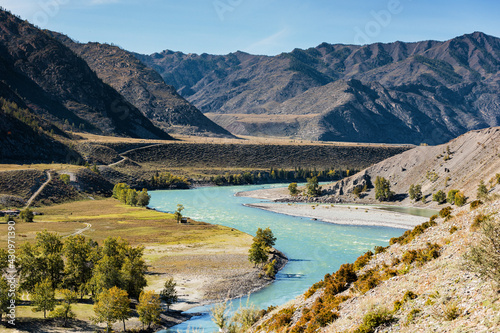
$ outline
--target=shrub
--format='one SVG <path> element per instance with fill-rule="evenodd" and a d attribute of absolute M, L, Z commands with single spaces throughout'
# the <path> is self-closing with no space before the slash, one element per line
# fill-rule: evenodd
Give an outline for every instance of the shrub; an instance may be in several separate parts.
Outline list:
<path fill-rule="evenodd" d="M 490 218 L 490 216 L 489 215 L 485 215 L 481 213 L 475 216 L 472 225 L 471 223 L 471 228 L 474 232 L 475 231 L 480 227 L 483 222 Z"/>
<path fill-rule="evenodd" d="M 451 216 L 451 211 L 453 210 L 451 206 L 450 206 L 442 208 L 439 212 L 439 216 L 443 218 L 447 218 Z"/>
<path fill-rule="evenodd" d="M 426 247 L 418 250 L 410 250 L 405 252 L 402 257 L 402 261 L 408 265 L 416 261 L 422 264 L 426 262 L 430 261 L 439 257 L 439 252 L 441 247 L 437 244 L 427 243 Z"/>
<path fill-rule="evenodd" d="M 67 174 L 61 174 L 59 177 L 61 181 L 67 185 L 70 183 L 70 176 Z"/>
<path fill-rule="evenodd" d="M 34 215 L 32 211 L 28 208 L 24 209 L 26 210 L 21 211 L 19 215 L 21 219 L 25 222 L 33 222 Z"/>
<path fill-rule="evenodd" d="M 289 193 L 290 195 L 295 196 L 299 193 L 297 184 L 295 181 L 294 183 L 290 183 L 288 187 Z"/>
<path fill-rule="evenodd" d="M 469 251 L 465 256 L 465 267 L 471 271 L 478 273 L 484 278 L 491 280 L 500 290 L 500 254 L 498 250 L 500 246 L 500 223 L 496 220 L 488 218 L 481 222 L 481 237 L 478 243 L 474 245 L 472 245 Z"/>
<path fill-rule="evenodd" d="M 435 219 L 437 218 L 437 215 L 433 215 L 429 220 L 429 221 L 417 226 L 412 230 L 407 230 L 402 236 L 395 238 L 391 238 L 389 242 L 391 246 L 392 245 L 396 243 L 398 243 L 402 245 L 406 244 L 413 240 L 414 238 L 423 233 L 426 229 L 436 225 Z"/>
<path fill-rule="evenodd" d="M 359 185 L 355 187 L 354 187 L 352 192 L 355 196 L 359 198 L 361 194 L 363 191 L 363 186 Z"/>
<path fill-rule="evenodd" d="M 365 254 L 357 258 L 357 259 L 354 263 L 354 270 L 359 270 L 365 266 L 369 262 L 373 255 L 374 254 L 370 251 L 367 251 Z"/>
<path fill-rule="evenodd" d="M 387 248 L 388 247 L 379 246 L 375 246 L 374 248 L 375 254 L 377 254 L 385 252 L 385 251 Z"/>
<path fill-rule="evenodd" d="M 480 200 L 475 200 L 470 203 L 470 210 L 473 210 L 477 208 L 483 204 L 484 203 Z"/>
<path fill-rule="evenodd" d="M 413 321 L 417 314 L 418 314 L 422 311 L 419 309 L 412 309 L 407 315 L 406 320 L 404 324 L 407 325 L 408 325 Z"/>
<path fill-rule="evenodd" d="M 486 200 L 488 197 L 488 191 L 486 185 L 485 185 L 483 180 L 481 180 L 479 186 L 478 184 L 477 193 L 477 199 L 480 200 Z"/>
<path fill-rule="evenodd" d="M 450 235 L 451 234 L 455 233 L 458 229 L 456 226 L 452 226 L 450 229 L 449 233 L 450 231 Z"/>
<path fill-rule="evenodd" d="M 458 307 L 458 302 L 450 302 L 444 307 L 443 312 L 443 318 L 448 321 L 450 321 L 454 320 L 459 317 L 461 312 L 462 312 L 461 308 Z"/>
<path fill-rule="evenodd" d="M 391 323 L 394 319 L 392 313 L 386 309 L 377 309 L 368 313 L 364 316 L 362 324 L 355 330 L 352 332 L 359 333 L 370 333 L 374 332 L 379 327 L 385 324 Z"/>

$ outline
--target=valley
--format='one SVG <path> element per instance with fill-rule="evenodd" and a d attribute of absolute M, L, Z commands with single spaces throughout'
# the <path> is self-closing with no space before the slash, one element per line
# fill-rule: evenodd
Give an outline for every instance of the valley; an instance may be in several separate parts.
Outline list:
<path fill-rule="evenodd" d="M 188 53 L 166 50 L 146 55 L 106 42 L 81 42 L 64 33 L 40 27 L 0 7 L 0 236 L 0 322 L 0 332 L 220 332 L 329 332 L 362 333 L 387 332 L 495 332 L 500 330 L 499 274 L 500 142 L 500 38 L 478 31 L 440 41 L 372 43 L 364 45 L 322 43 L 317 46 L 273 55 L 256 55 L 241 51 L 220 55 Z M 118 5 L 113 1 L 94 1 L 80 11 Z"/>

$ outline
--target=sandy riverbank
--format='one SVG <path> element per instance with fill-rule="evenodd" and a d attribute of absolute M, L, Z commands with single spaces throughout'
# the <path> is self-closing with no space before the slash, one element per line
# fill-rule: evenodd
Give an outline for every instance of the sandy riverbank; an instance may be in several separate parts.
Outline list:
<path fill-rule="evenodd" d="M 416 226 L 428 220 L 428 218 L 393 212 L 380 209 L 374 206 L 354 205 L 337 205 L 295 204 L 260 203 L 258 204 L 249 204 L 247 206 L 266 210 L 282 214 L 304 217 L 320 220 L 326 222 L 347 225 L 381 226 L 405 229 L 412 229 Z"/>

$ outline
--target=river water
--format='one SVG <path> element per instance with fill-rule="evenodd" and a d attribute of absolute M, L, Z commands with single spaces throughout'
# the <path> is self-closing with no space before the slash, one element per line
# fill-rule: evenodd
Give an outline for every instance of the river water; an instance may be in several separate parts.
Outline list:
<path fill-rule="evenodd" d="M 246 204 L 262 202 L 264 200 L 234 196 L 236 192 L 265 188 L 281 187 L 284 185 L 260 185 L 217 187 L 206 187 L 187 190 L 175 190 L 151 191 L 150 207 L 166 212 L 173 212 L 178 204 L 183 204 L 185 208 L 183 215 L 200 221 L 232 227 L 255 236 L 257 228 L 271 228 L 277 240 L 275 247 L 284 253 L 290 260 L 286 267 L 278 273 L 275 282 L 262 290 L 251 295 L 249 301 L 258 308 L 266 308 L 271 305 L 281 305 L 303 293 L 313 284 L 323 279 L 325 274 L 335 272 L 342 263 L 352 262 L 359 256 L 376 245 L 387 246 L 390 238 L 400 236 L 405 230 L 385 227 L 345 226 L 298 217 L 289 216 L 244 206 Z M 216 332 L 217 330 L 210 320 L 209 307 L 198 307 L 188 312 L 204 314 L 163 332 Z M 231 308 L 235 309 L 242 304 L 246 305 L 247 301 L 246 297 L 240 300 L 234 300 Z"/>

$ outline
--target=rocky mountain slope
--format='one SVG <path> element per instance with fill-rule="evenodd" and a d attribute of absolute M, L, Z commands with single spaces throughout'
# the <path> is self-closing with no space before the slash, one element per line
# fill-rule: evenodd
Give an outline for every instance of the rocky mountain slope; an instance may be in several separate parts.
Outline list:
<path fill-rule="evenodd" d="M 172 139 L 169 135 L 152 124 L 139 110 L 129 103 L 115 90 L 100 80 L 84 61 L 68 48 L 41 30 L 1 9 L 0 12 L 0 96 L 10 101 L 21 101 L 28 109 L 39 117 L 66 130 L 77 130 L 100 134 L 159 139 Z"/>
<path fill-rule="evenodd" d="M 186 54 L 166 50 L 149 56 L 135 55 L 142 61 L 160 73 L 168 84 L 172 84 L 184 96 L 208 116 L 236 134 L 288 136 L 310 139 L 350 141 L 365 141 L 438 144 L 443 143 L 470 130 L 499 125 L 500 107 L 499 93 L 500 39 L 477 32 L 443 42 L 431 41 L 408 43 L 373 44 L 362 46 L 324 43 L 316 47 L 305 50 L 298 49 L 272 57 L 252 55 L 240 52 L 222 56 Z"/>
<path fill-rule="evenodd" d="M 160 75 L 140 62 L 129 52 L 118 47 L 107 44 L 93 43 L 82 44 L 74 41 L 64 35 L 48 31 L 48 33 L 71 49 L 86 61 L 90 67 L 103 81 L 111 86 L 126 98 L 128 102 L 134 105 L 150 120 L 159 127 L 170 133 L 216 136 L 232 136 L 229 132 L 213 122 L 176 92 L 175 88 L 166 84 Z"/>
<path fill-rule="evenodd" d="M 440 190 L 446 193 L 452 189 L 461 190 L 471 201 L 476 198 L 477 186 L 482 179 L 490 189 L 492 193 L 498 190 L 492 185 L 496 183 L 495 175 L 500 173 L 500 126 L 469 132 L 445 144 L 437 146 L 420 146 L 387 159 L 333 185 L 325 188 L 328 195 L 339 196 L 348 200 L 366 201 L 375 201 L 375 194 L 373 189 L 361 195 L 362 199 L 357 199 L 352 194 L 353 189 L 358 186 L 364 186 L 367 181 L 373 183 L 378 175 L 389 180 L 391 184 L 391 190 L 395 192 L 398 199 L 404 204 L 428 206 L 432 199 L 432 194 Z M 426 203 L 419 202 L 411 203 L 408 194 L 410 184 L 421 185 L 423 194 L 426 198 Z"/>
<path fill-rule="evenodd" d="M 497 215 L 500 205 L 500 201 L 493 201 L 476 208 L 466 206 L 452 210 L 448 216 L 434 218 L 402 236 L 391 240 L 391 246 L 375 249 L 375 254 L 370 251 L 359 257 L 354 264 L 343 265 L 336 273 L 327 274 L 324 280 L 314 285 L 302 296 L 271 312 L 253 327 L 253 332 L 499 332 L 500 326 L 498 288 L 490 279 L 480 275 L 467 264 L 464 256 L 485 237 L 481 226 L 491 222 L 498 226 L 500 222 Z"/>

